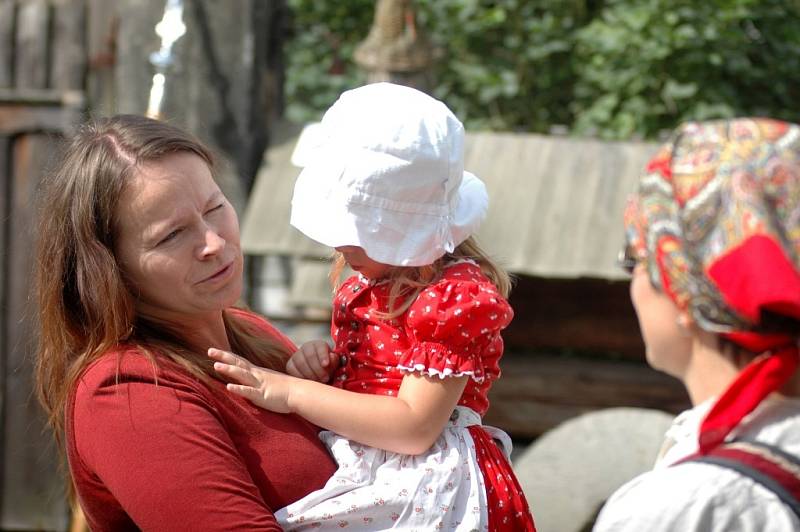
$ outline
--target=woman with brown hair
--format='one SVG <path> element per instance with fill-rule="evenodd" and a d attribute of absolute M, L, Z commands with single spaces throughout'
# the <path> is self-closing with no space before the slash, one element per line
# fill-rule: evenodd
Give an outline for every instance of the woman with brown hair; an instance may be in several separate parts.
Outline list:
<path fill-rule="evenodd" d="M 800 334 L 800 126 L 769 119 L 738 119 L 684 124 L 650 162 L 625 215 L 627 243 L 623 263 L 632 274 L 631 296 L 639 321 L 650 365 L 683 381 L 694 407 L 675 418 L 654 469 L 628 482 L 611 497 L 598 518 L 595 531 L 784 531 L 800 529 L 800 399 L 796 390 Z"/>
<path fill-rule="evenodd" d="M 135 116 L 122 115 L 83 126 L 72 138 L 57 169 L 43 182 L 36 267 L 40 343 L 37 358 L 37 391 L 59 443 L 64 447 L 77 496 L 92 530 L 280 530 L 271 513 L 324 485 L 335 467 L 316 435 L 319 429 L 298 417 L 265 411 L 226 391 L 206 356 L 207 348 L 225 346 L 257 364 L 282 371 L 295 346 L 269 323 L 249 311 L 234 308 L 242 289 L 242 257 L 236 213 L 213 180 L 213 155 L 197 140 L 169 124 Z"/>

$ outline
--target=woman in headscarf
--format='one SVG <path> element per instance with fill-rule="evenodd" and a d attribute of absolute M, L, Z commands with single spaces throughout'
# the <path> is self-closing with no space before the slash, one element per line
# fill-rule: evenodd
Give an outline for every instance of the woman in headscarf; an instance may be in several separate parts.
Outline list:
<path fill-rule="evenodd" d="M 800 452 L 800 404 L 795 384 L 800 332 L 800 126 L 765 118 L 684 124 L 650 162 L 625 214 L 626 245 L 622 263 L 632 272 L 631 295 L 645 342 L 648 364 L 683 381 L 694 407 L 675 418 L 654 469 L 627 483 L 611 497 L 598 518 L 595 531 L 800 531 L 800 519 L 791 503 L 797 495 Z M 783 487 L 730 467 L 741 462 L 718 460 L 726 455 L 757 462 L 783 472 Z"/>

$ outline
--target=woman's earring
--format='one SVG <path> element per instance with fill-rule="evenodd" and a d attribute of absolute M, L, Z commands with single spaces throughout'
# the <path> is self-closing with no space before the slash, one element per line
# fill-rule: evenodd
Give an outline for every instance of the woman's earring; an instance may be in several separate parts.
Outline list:
<path fill-rule="evenodd" d="M 691 336 L 692 320 L 687 313 L 681 312 L 676 319 L 676 324 L 682 336 L 687 337 Z"/>

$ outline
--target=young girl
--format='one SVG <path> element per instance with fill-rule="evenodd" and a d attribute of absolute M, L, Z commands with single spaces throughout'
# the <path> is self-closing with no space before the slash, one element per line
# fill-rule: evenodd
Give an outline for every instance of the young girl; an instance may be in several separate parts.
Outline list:
<path fill-rule="evenodd" d="M 299 176 L 294 193 L 291 223 L 308 236 L 338 251 L 331 278 L 336 280 L 346 262 L 357 274 L 344 282 L 335 294 L 332 322 L 333 350 L 323 340 L 305 343 L 287 364 L 288 375 L 263 369 L 227 352 L 210 350 L 217 371 L 236 383 L 227 387 L 269 411 L 296 413 L 327 430 L 321 434 L 340 467 L 325 487 L 275 514 L 287 529 L 315 528 L 526 531 L 535 529 L 525 498 L 509 464 L 510 440 L 501 430 L 480 425 L 488 406 L 487 392 L 499 373 L 498 363 L 504 347 L 499 333 L 513 317 L 505 298 L 509 288 L 509 277 L 480 250 L 470 236 L 486 213 L 488 200 L 483 182 L 463 170 L 463 126 L 444 104 L 414 89 L 380 82 L 345 92 L 323 117 L 321 143 L 314 148 L 314 160 Z"/>

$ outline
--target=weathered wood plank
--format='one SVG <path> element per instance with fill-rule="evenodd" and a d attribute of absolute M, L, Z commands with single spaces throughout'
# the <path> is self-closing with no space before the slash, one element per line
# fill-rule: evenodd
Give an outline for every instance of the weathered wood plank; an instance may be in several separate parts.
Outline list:
<path fill-rule="evenodd" d="M 123 113 L 142 113 L 146 110 L 153 72 L 148 60 L 149 54 L 159 48 L 160 42 L 154 28 L 163 15 L 165 3 L 163 0 L 122 0 L 115 3 L 120 22 L 117 40 L 117 62 L 114 69 L 117 111 Z M 181 98 L 189 99 L 192 95 L 181 93 Z M 186 11 L 184 7 L 184 23 L 186 23 Z M 191 70 L 187 70 L 184 74 L 191 75 Z M 199 68 L 203 68 L 195 64 Z"/>
<path fill-rule="evenodd" d="M 86 44 L 86 5 L 84 0 L 57 0 L 54 4 L 51 47 L 52 53 L 51 86 L 56 89 L 69 90 L 82 90 L 85 85 L 87 59 Z"/>
<path fill-rule="evenodd" d="M 0 88 L 0 104 L 7 103 L 36 106 L 41 105 L 53 105 L 69 107 L 83 107 L 85 98 L 84 92 L 77 90 L 47 89 L 34 89 L 30 88 L 22 89 L 14 89 Z"/>
<path fill-rule="evenodd" d="M 12 148 L 13 176 L 11 195 L 11 210 L 7 222 L 9 229 L 8 248 L 10 252 L 8 264 L 6 311 L 4 318 L 8 325 L 4 357 L 7 361 L 6 386 L 6 416 L 4 430 L 5 446 L 3 456 L 4 463 L 1 529 L 22 529 L 63 530 L 67 523 L 67 508 L 61 480 L 57 474 L 57 461 L 52 439 L 46 430 L 40 408 L 31 393 L 33 374 L 32 361 L 35 344 L 30 276 L 32 268 L 32 254 L 35 190 L 55 150 L 54 140 L 51 136 L 43 135 L 21 135 L 16 137 Z"/>
<path fill-rule="evenodd" d="M 48 131 L 57 131 L 62 132 L 69 131 L 74 124 L 78 123 L 81 117 L 81 111 L 77 108 L 49 106 L 33 106 L 29 107 L 16 105 L 3 105 L 0 101 L 0 134 L 13 134 L 25 132 Z"/>
<path fill-rule="evenodd" d="M 15 4 L 14 0 L 0 0 L 0 87 L 11 87 L 13 82 L 14 32 L 15 10 Z"/>
<path fill-rule="evenodd" d="M 606 353 L 615 353 L 630 359 L 643 360 L 644 348 L 635 313 L 630 300 L 628 282 L 590 279 L 547 279 L 520 275 L 509 299 L 516 317 L 503 334 L 507 347 L 529 349 L 569 349 L 587 352 Z"/>
<path fill-rule="evenodd" d="M 120 2 L 110 2 L 106 0 L 88 0 L 87 45 L 88 66 L 86 90 L 87 94 L 88 106 L 97 116 L 107 116 L 117 112 L 116 92 L 114 83 L 117 48 L 117 34 L 119 26 L 119 18 L 117 12 Z"/>
<path fill-rule="evenodd" d="M 491 406 L 485 418 L 487 424 L 497 426 L 518 437 L 535 437 L 572 417 L 597 409 L 622 406 L 653 408 L 676 414 L 690 405 L 685 389 L 678 381 L 649 368 L 643 363 L 628 361 L 616 361 L 513 353 L 505 356 L 501 362 L 502 376 L 494 385 L 490 393 Z"/>
<path fill-rule="evenodd" d="M 48 42 L 49 6 L 45 0 L 27 0 L 19 4 L 17 16 L 15 51 L 15 88 L 46 88 L 48 81 Z"/>
<path fill-rule="evenodd" d="M 8 246 L 8 236 L 9 228 L 7 224 L 9 208 L 9 197 L 11 178 L 10 152 L 11 144 L 11 135 L 0 135 L 0 222 L 0 262 L 0 427 L 5 427 L 6 395 L 6 359 L 5 355 L 7 342 L 7 332 L 8 318 L 5 312 L 7 287 L 9 277 L 7 273 L 10 254 Z M 4 492 L 2 482 L 6 465 L 3 461 L 0 465 L 0 493 Z M 0 438 L 0 456 L 3 456 L 5 445 L 5 438 Z"/>

